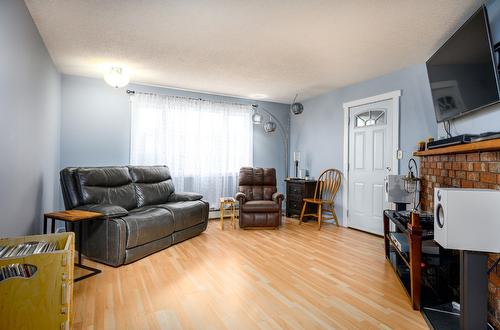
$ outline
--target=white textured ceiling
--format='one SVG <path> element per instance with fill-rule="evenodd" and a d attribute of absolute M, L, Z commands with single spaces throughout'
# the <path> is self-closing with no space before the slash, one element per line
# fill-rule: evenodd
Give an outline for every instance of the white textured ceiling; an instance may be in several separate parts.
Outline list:
<path fill-rule="evenodd" d="M 28 8 L 57 67 L 62 73 L 96 77 L 101 77 L 105 68 L 111 64 L 120 64 L 129 68 L 133 82 L 251 98 L 253 94 L 267 94 L 267 100 L 290 103 L 296 93 L 303 99 L 334 89 L 378 76 L 417 63 L 423 63 L 483 1 L 477 0 L 333 0 L 328 1 L 300 0 L 169 0 L 25 0 Z"/>

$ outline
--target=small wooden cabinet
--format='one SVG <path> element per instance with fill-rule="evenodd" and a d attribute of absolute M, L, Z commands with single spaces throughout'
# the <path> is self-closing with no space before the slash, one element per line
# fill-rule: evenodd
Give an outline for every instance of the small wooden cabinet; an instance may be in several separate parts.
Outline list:
<path fill-rule="evenodd" d="M 301 213 L 304 198 L 310 198 L 314 197 L 314 193 L 316 185 L 317 180 L 291 179 L 285 179 L 286 187 L 286 217 L 292 217 L 294 216 L 299 217 Z M 315 213 L 314 205 L 310 204 L 306 209 L 306 213 Z"/>

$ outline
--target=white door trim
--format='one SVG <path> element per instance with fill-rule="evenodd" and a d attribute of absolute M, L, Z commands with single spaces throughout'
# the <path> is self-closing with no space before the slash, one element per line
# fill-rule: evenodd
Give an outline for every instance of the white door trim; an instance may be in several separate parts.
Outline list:
<path fill-rule="evenodd" d="M 399 122 L 400 102 L 401 90 L 397 90 L 390 92 L 349 102 L 343 103 L 344 115 L 344 135 L 343 158 L 343 170 L 345 181 L 342 197 L 343 209 L 343 226 L 348 227 L 349 220 L 348 217 L 348 209 L 349 175 L 348 171 L 349 153 L 349 127 L 350 109 L 358 106 L 392 99 L 393 105 L 393 109 L 392 113 L 393 117 L 392 124 L 393 152 L 392 150 L 392 166 L 391 173 L 395 174 L 399 174 L 399 162 L 397 156 L 399 148 Z"/>

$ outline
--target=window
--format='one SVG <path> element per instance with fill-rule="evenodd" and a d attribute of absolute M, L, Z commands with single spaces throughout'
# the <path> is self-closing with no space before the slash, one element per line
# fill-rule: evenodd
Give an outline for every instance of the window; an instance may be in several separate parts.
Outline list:
<path fill-rule="evenodd" d="M 371 110 L 357 114 L 356 116 L 355 127 L 361 127 L 377 125 L 381 125 L 385 124 L 386 120 L 385 109 L 377 109 L 375 110 Z"/>
<path fill-rule="evenodd" d="M 132 112 L 130 162 L 135 165 L 167 165 L 170 169 L 177 192 L 189 191 L 202 193 L 211 206 L 217 206 L 219 197 L 235 195 L 237 186 L 237 177 L 241 166 L 253 166 L 253 131 L 251 106 L 237 104 L 140 93 L 137 93 L 131 97 Z"/>

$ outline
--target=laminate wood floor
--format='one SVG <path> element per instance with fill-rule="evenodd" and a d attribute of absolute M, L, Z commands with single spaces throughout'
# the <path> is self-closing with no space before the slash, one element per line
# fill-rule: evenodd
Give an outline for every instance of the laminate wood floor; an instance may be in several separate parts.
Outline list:
<path fill-rule="evenodd" d="M 315 222 L 304 223 L 301 227 L 295 220 L 286 219 L 284 226 L 278 230 L 233 230 L 226 224 L 225 232 L 220 230 L 219 222 L 210 220 L 207 232 L 131 264 L 117 268 L 109 267 L 86 260 L 85 263 L 102 269 L 103 273 L 76 283 L 74 290 L 74 329 L 275 329 L 279 328 L 292 329 L 427 329 L 426 325 L 420 313 L 412 310 L 408 299 L 389 264 L 385 261 L 382 238 L 326 223 L 319 232 Z"/>

